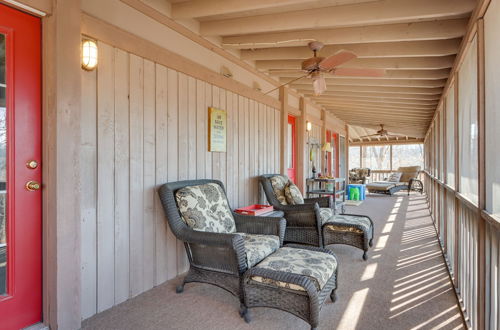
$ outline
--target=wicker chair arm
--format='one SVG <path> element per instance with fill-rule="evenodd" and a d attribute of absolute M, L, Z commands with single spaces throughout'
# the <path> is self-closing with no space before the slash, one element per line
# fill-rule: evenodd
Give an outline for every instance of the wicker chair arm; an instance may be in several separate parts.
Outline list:
<path fill-rule="evenodd" d="M 285 213 L 290 212 L 300 212 L 309 211 L 313 213 L 315 209 L 315 203 L 306 203 L 304 204 L 288 205 L 284 205 L 280 204 L 278 207 L 274 207 L 278 210 L 284 211 Z M 285 217 L 286 219 L 286 214 Z"/>
<path fill-rule="evenodd" d="M 304 203 L 307 204 L 311 204 L 318 203 L 319 206 L 323 208 L 330 208 L 331 206 L 331 199 L 328 197 L 318 197 L 316 198 L 308 198 L 304 199 Z"/>
<path fill-rule="evenodd" d="M 284 218 L 274 217 L 263 217 L 246 215 L 242 215 L 237 213 L 233 213 L 236 224 L 237 231 L 250 234 L 271 235 L 279 236 L 281 245 L 283 244 L 286 226 L 286 221 Z"/>
<path fill-rule="evenodd" d="M 246 261 L 246 251 L 244 247 L 244 241 L 242 237 L 236 233 L 220 233 L 196 231 L 189 229 L 183 231 L 182 235 L 184 243 L 185 243 L 191 247 L 190 249 L 193 254 L 194 259 L 196 259 L 196 251 L 200 251 L 194 248 L 196 247 L 203 246 L 204 253 L 211 253 L 208 251 L 213 250 L 212 256 L 219 255 L 219 256 L 224 255 L 223 259 L 230 258 L 236 258 L 235 262 L 237 266 L 237 270 L 233 268 L 234 273 L 237 271 L 241 273 L 247 270 Z M 224 265 L 224 270 L 231 268 L 230 264 L 234 262 L 227 262 L 227 260 L 220 260 L 215 264 Z"/>
<path fill-rule="evenodd" d="M 219 247 L 230 247 L 236 250 L 238 249 L 239 245 L 243 246 L 243 238 L 239 235 L 232 233 L 221 233 L 207 232 L 191 230 L 183 230 L 182 237 L 184 242 L 190 244 L 202 244 L 210 246 Z"/>

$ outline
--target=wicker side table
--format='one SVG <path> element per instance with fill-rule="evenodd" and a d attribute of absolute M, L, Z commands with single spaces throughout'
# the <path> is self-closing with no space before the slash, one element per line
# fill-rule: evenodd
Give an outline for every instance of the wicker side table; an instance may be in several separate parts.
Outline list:
<path fill-rule="evenodd" d="M 309 323 L 312 329 L 317 329 L 319 322 L 321 309 L 328 295 L 333 303 L 336 299 L 338 264 L 335 256 L 331 250 L 294 244 L 287 244 L 286 248 L 292 247 L 298 250 L 307 250 L 329 254 L 335 258 L 335 266 L 332 274 L 320 290 L 316 286 L 310 276 L 265 268 L 259 268 L 259 264 L 247 271 L 244 276 L 243 283 L 243 290 L 245 307 L 240 311 L 240 315 L 244 318 L 247 323 L 250 323 L 250 316 L 248 308 L 261 307 L 273 308 L 288 312 L 300 318 Z M 274 283 L 285 283 L 288 285 L 301 287 L 304 290 L 299 290 L 288 287 L 280 286 Z M 254 280 L 255 277 L 261 277 L 267 280 L 263 282 Z"/>

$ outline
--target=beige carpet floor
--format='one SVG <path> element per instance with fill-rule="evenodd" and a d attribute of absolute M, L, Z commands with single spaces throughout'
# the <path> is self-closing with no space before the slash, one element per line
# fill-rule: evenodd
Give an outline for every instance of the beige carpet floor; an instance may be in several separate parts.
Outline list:
<path fill-rule="evenodd" d="M 330 246 L 339 258 L 338 299 L 336 303 L 326 302 L 322 310 L 320 329 L 459 329 L 464 328 L 459 310 L 436 238 L 424 197 L 414 193 L 408 198 L 404 193 L 393 196 L 370 195 L 361 206 L 347 208 L 349 213 L 367 214 L 375 221 L 375 243 L 366 262 L 361 259 L 362 251 L 348 246 Z M 175 279 L 83 322 L 83 329 L 188 329 L 193 330 L 274 329 L 293 330 L 309 329 L 308 324 L 286 312 L 264 308 L 252 309 L 252 323 L 246 324 L 238 315 L 238 302 L 236 298 L 221 289 L 206 284 L 188 284 L 183 294 L 177 295 L 174 288 L 180 279 Z"/>

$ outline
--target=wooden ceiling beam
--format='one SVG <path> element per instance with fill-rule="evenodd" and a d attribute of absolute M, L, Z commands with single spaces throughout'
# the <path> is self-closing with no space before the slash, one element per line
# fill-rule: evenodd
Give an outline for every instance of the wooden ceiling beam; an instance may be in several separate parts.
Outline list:
<path fill-rule="evenodd" d="M 452 55 L 450 56 L 428 57 L 409 57 L 387 58 L 358 58 L 350 61 L 341 66 L 343 68 L 369 68 L 401 70 L 422 70 L 443 69 L 452 68 L 456 56 Z M 300 71 L 302 60 L 260 60 L 255 62 L 257 69 L 264 70 L 282 69 L 291 70 L 295 69 Z"/>
<path fill-rule="evenodd" d="M 336 104 L 332 104 L 320 103 L 326 109 L 351 109 L 359 111 L 363 111 L 367 113 L 376 113 L 379 111 L 392 111 L 395 113 L 402 113 L 431 116 L 434 115 L 435 110 L 421 109 L 401 108 L 379 107 L 376 108 L 372 107 L 364 107 L 360 105 Z"/>
<path fill-rule="evenodd" d="M 398 119 L 392 119 L 388 117 L 386 118 L 379 118 L 377 122 L 381 122 L 388 126 L 392 126 L 399 127 L 403 131 L 408 132 L 404 135 L 412 136 L 425 135 L 426 129 L 429 123 L 430 122 L 420 122 L 410 121 Z M 340 119 L 350 125 L 360 125 L 360 126 L 372 124 L 374 122 L 372 118 L 365 118 L 362 116 L 357 117 L 353 116 L 349 117 L 344 116 Z M 394 132 L 396 130 L 391 130 Z"/>
<path fill-rule="evenodd" d="M 382 93 L 384 94 L 369 92 L 346 92 L 326 91 L 321 95 L 330 96 L 352 96 L 360 98 L 364 97 L 367 98 L 374 98 L 374 99 L 382 97 L 387 97 L 395 99 L 403 99 L 424 100 L 439 100 L 441 95 L 431 95 L 413 94 L 391 93 Z M 299 90 L 299 92 L 304 94 L 307 96 L 315 96 L 311 91 L 303 90 Z"/>
<path fill-rule="evenodd" d="M 362 97 L 354 95 L 342 96 L 320 95 L 322 96 L 313 96 L 310 98 L 316 102 L 327 102 L 331 101 L 335 102 L 339 101 L 358 102 L 366 102 L 374 104 L 379 104 L 392 103 L 396 104 L 417 105 L 430 105 L 437 106 L 439 100 L 416 100 L 396 99 L 388 97 L 377 97 L 379 98 Z"/>
<path fill-rule="evenodd" d="M 448 79 L 450 74 L 450 70 L 448 67 L 447 69 L 429 70 L 414 70 L 392 69 L 386 69 L 386 73 L 383 77 L 375 78 L 378 79 L 414 79 L 435 80 Z M 290 69 L 269 69 L 268 72 L 271 76 L 275 76 L 289 78 L 297 78 L 303 76 L 305 73 L 296 67 Z M 366 77 L 352 77 L 332 76 L 333 78 L 340 79 L 366 79 Z"/>
<path fill-rule="evenodd" d="M 329 86 L 327 83 L 327 91 L 342 92 L 375 92 L 383 94 L 384 93 L 422 94 L 423 95 L 433 95 L 442 94 L 444 88 L 431 88 L 409 87 L 397 87 L 375 86 Z M 299 90 L 306 90 L 313 91 L 314 89 L 311 83 L 307 84 L 291 84 L 290 87 Z"/>
<path fill-rule="evenodd" d="M 461 38 L 445 40 L 416 41 L 402 42 L 376 43 L 353 44 L 333 45 L 327 45 L 317 55 L 325 57 L 336 53 L 342 50 L 348 50 L 356 54 L 360 58 L 400 57 L 421 57 L 444 56 L 457 54 L 460 46 Z M 313 52 L 306 46 L 300 47 L 282 47 L 255 49 L 241 50 L 241 58 L 244 60 L 272 60 L 295 59 L 305 59 L 313 56 Z"/>
<path fill-rule="evenodd" d="M 227 36 L 222 39 L 222 44 L 224 48 L 240 49 L 252 49 L 288 46 L 286 47 L 306 46 L 309 41 L 315 40 L 319 40 L 326 45 L 333 44 L 345 44 L 391 42 L 435 40 L 450 39 L 462 37 L 465 33 L 468 22 L 468 18 L 461 18 L 459 19 L 392 24 L 377 25 L 328 29 L 314 30 L 309 29 L 301 31 L 269 33 L 265 33 L 237 36 Z"/>
<path fill-rule="evenodd" d="M 376 86 L 399 87 L 411 87 L 430 88 L 434 88 L 443 87 L 446 83 L 446 79 L 434 80 L 396 79 L 359 79 L 337 78 L 334 76 L 325 75 L 325 79 L 328 86 Z M 309 78 L 304 78 L 294 82 L 297 84 L 311 84 L 312 80 Z M 289 82 L 292 78 L 280 78 L 280 83 L 284 84 L 285 83 Z"/>
<path fill-rule="evenodd" d="M 407 135 L 411 136 L 411 134 L 406 134 L 402 132 L 403 129 L 415 131 L 419 131 L 422 130 L 414 125 L 395 126 L 387 123 L 382 123 L 384 124 L 384 128 L 390 132 L 391 133 L 395 133 Z M 354 126 L 358 126 L 373 130 L 373 132 L 375 132 L 380 129 L 380 123 L 376 121 L 372 121 L 371 123 L 359 125 L 352 125 Z"/>
<path fill-rule="evenodd" d="M 420 21 L 464 17 L 470 14 L 476 5 L 474 0 L 387 0 L 381 1 L 349 5 L 318 8 L 281 13 L 278 17 L 274 14 L 209 21 L 205 21 L 200 24 L 200 33 L 205 36 L 218 36 L 237 35 L 292 30 L 331 28 L 338 27 L 374 25 L 380 24 L 405 23 Z"/>
<path fill-rule="evenodd" d="M 406 111 L 402 110 L 382 109 L 367 109 L 351 107 L 326 107 L 324 108 L 333 112 L 333 113 L 337 113 L 341 112 L 349 114 L 360 114 L 369 116 L 388 115 L 399 116 L 403 116 L 409 119 L 424 119 L 428 120 L 432 119 L 434 113 L 423 113 Z"/>
<path fill-rule="evenodd" d="M 360 140 L 354 140 L 351 142 L 351 146 L 356 146 L 377 145 L 397 145 L 412 144 L 423 143 L 424 141 L 423 137 L 418 138 L 412 137 L 410 137 L 406 140 L 399 140 L 389 139 L 389 141 L 382 142 L 374 141 L 370 141 L 368 142 Z"/>
<path fill-rule="evenodd" d="M 427 105 L 411 104 L 407 104 L 401 103 L 401 104 L 390 102 L 377 102 L 379 103 L 374 102 L 358 101 L 354 100 L 348 101 L 349 100 L 343 101 L 321 100 L 316 100 L 316 102 L 322 105 L 343 106 L 360 106 L 368 108 L 378 108 L 383 107 L 387 108 L 408 109 L 424 110 L 435 111 L 437 105 Z"/>
<path fill-rule="evenodd" d="M 192 0 L 194 1 L 189 1 L 174 3 L 172 5 L 172 18 L 177 19 L 183 19 L 205 17 L 231 14 L 277 8 L 286 8 L 290 6 L 294 6 L 307 4 L 310 5 L 314 1 L 308 0 L 275 0 L 271 1 L 267 0 L 254 0 L 250 1 L 246 0 Z M 332 6 L 340 4 L 350 3 L 354 2 L 353 0 L 349 1 L 330 0 L 325 3 Z M 363 2 L 359 0 L 355 2 Z"/>

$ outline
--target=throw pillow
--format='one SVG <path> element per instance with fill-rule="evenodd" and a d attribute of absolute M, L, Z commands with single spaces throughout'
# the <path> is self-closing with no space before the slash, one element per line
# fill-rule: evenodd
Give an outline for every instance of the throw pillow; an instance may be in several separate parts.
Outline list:
<path fill-rule="evenodd" d="M 176 193 L 176 199 L 179 211 L 184 222 L 192 229 L 198 231 L 222 233 L 232 233 L 236 232 L 235 221 L 228 204 L 226 196 L 222 188 L 218 184 L 212 183 L 202 185 L 190 186 L 179 189 Z"/>
<path fill-rule="evenodd" d="M 270 181 L 275 195 L 278 200 L 282 205 L 286 205 L 288 204 L 286 199 L 285 192 L 285 188 L 289 180 L 288 177 L 286 177 L 281 175 L 277 175 L 272 177 L 271 177 Z"/>
<path fill-rule="evenodd" d="M 402 173 L 400 172 L 395 172 L 391 174 L 388 179 L 389 182 L 400 182 L 400 177 L 401 179 Z"/>
<path fill-rule="evenodd" d="M 294 183 L 290 182 L 289 182 L 285 188 L 285 194 L 288 204 L 295 205 L 300 204 L 304 204 L 304 199 L 299 189 Z"/>

